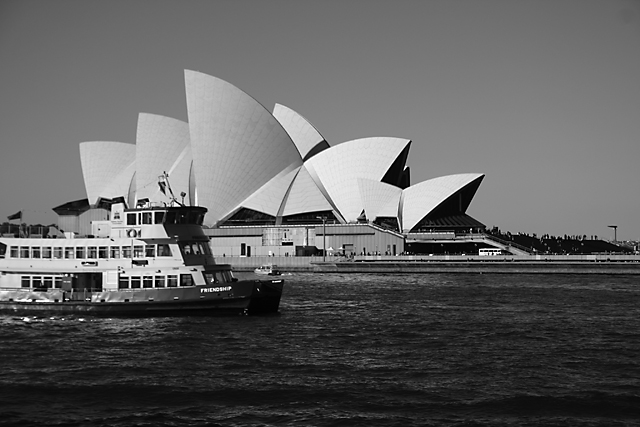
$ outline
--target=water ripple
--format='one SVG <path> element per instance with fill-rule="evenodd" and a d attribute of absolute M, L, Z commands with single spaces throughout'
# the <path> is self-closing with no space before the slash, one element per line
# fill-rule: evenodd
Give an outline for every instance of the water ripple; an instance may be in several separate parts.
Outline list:
<path fill-rule="evenodd" d="M 18 425 L 69 426 L 185 426 L 190 425 L 435 426 L 607 426 L 640 424 L 640 291 L 635 277 L 572 275 L 331 275 L 296 274 L 288 277 L 279 317 L 108 319 L 85 317 L 30 317 L 0 316 L 0 426 Z"/>

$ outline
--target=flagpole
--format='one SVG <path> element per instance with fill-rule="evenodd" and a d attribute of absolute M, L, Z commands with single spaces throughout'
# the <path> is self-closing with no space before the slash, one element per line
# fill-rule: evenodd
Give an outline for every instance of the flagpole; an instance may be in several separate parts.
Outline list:
<path fill-rule="evenodd" d="M 21 237 L 21 224 L 23 213 L 22 209 L 16 213 L 9 216 L 7 218 L 9 222 L 9 233 L 11 233 L 11 221 L 15 219 L 19 220 L 18 221 L 19 229 L 19 237 Z"/>

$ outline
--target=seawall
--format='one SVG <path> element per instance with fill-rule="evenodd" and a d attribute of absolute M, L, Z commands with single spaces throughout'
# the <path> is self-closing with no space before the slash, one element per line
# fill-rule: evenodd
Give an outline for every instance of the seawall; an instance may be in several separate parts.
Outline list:
<path fill-rule="evenodd" d="M 469 273 L 480 274 L 484 273 L 525 274 L 607 274 L 640 275 L 640 255 L 621 255 L 600 254 L 594 255 L 506 256 L 491 257 L 469 256 L 432 256 L 428 257 L 412 256 L 385 256 L 357 257 L 350 259 L 335 257 L 256 257 L 218 257 L 215 262 L 229 264 L 238 272 L 252 272 L 254 268 L 264 264 L 276 264 L 283 272 L 346 273 L 384 273 L 388 274 L 419 273 Z"/>

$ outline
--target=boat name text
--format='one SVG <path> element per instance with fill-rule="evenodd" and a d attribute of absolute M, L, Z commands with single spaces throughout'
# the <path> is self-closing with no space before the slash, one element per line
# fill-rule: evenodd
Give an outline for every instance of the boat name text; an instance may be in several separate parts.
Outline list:
<path fill-rule="evenodd" d="M 225 286 L 223 287 L 217 287 L 205 288 L 201 288 L 201 293 L 220 292 L 230 291 L 233 288 L 230 286 Z"/>

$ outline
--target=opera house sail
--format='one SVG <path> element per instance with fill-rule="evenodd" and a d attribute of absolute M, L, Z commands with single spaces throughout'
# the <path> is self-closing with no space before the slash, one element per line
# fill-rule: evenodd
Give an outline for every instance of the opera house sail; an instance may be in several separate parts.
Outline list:
<path fill-rule="evenodd" d="M 227 81 L 196 71 L 184 70 L 187 120 L 183 121 L 149 113 L 139 113 L 135 144 L 106 141 L 92 141 L 79 144 L 88 204 L 93 206 L 121 197 L 132 207 L 141 200 L 164 204 L 168 198 L 157 186 L 157 177 L 166 172 L 184 205 L 203 206 L 209 211 L 204 226 L 213 229 L 228 227 L 281 227 L 324 223 L 348 225 L 368 223 L 402 234 L 443 230 L 482 229 L 484 225 L 465 213 L 485 175 L 477 173 L 458 174 L 434 178 L 411 185 L 407 163 L 412 140 L 393 137 L 368 137 L 331 145 L 307 119 L 289 107 L 277 103 L 271 112 L 249 95 Z"/>

